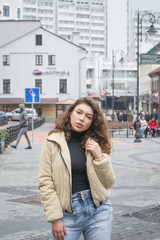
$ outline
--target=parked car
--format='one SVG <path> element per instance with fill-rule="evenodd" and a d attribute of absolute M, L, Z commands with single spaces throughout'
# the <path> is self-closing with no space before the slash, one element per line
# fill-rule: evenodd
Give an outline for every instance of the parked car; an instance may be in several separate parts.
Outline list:
<path fill-rule="evenodd" d="M 18 108 L 10 112 L 7 112 L 6 114 L 8 122 L 9 121 L 15 120 L 19 121 L 20 119 L 20 113 L 21 113 L 19 108 Z M 25 110 L 27 113 L 28 117 L 28 121 L 31 121 L 32 119 L 32 108 L 25 108 Z M 37 114 L 35 109 L 33 109 L 33 118 L 34 120 L 38 119 L 38 114 Z"/>

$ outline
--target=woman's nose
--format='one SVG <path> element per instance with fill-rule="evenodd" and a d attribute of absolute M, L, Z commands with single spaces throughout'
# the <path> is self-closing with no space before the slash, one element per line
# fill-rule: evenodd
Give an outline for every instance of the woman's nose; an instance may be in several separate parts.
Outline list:
<path fill-rule="evenodd" d="M 83 121 L 84 121 L 85 115 L 83 113 L 80 117 L 80 120 Z"/>

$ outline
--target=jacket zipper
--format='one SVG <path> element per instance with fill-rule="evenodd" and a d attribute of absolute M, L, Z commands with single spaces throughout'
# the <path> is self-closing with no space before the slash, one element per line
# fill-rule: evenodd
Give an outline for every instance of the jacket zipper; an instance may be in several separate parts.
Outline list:
<path fill-rule="evenodd" d="M 69 179 L 70 191 L 70 203 L 71 211 L 73 214 L 72 203 L 71 205 L 72 201 L 72 195 L 71 182 L 70 178 L 71 180 L 71 178 L 69 170 L 67 165 L 62 154 L 61 150 L 60 149 L 60 153 L 66 167 L 68 171 L 69 175 Z"/>
<path fill-rule="evenodd" d="M 88 177 L 87 164 L 87 150 L 85 153 L 86 159 L 86 163 L 85 161 L 87 175 Z M 92 193 L 90 184 L 89 177 L 88 178 L 90 189 L 91 195 L 92 197 Z M 92 199 L 95 210 L 97 207 L 93 200 L 93 196 Z"/>

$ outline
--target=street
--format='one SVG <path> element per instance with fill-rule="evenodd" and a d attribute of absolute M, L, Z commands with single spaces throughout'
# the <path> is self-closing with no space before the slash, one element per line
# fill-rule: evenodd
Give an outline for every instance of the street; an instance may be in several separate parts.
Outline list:
<path fill-rule="evenodd" d="M 112 236 L 112 240 L 160 240 L 159 224 L 160 222 L 160 189 L 159 185 L 160 181 L 160 138 L 143 138 L 141 143 L 134 143 L 134 137 L 124 138 L 113 138 L 113 149 L 111 157 L 113 166 L 116 173 L 116 182 L 111 191 L 111 199 L 114 211 L 114 216 Z M 34 130 L 34 142 L 32 143 L 33 149 L 28 151 L 24 149 L 27 145 L 25 138 L 22 138 L 16 150 L 9 147 L 0 157 L 0 234 L 0 240 L 48 240 L 50 232 L 50 224 L 46 223 L 45 217 L 39 199 L 39 191 L 37 187 L 38 171 L 39 160 L 42 144 L 47 136 L 47 134 L 52 128 L 54 123 L 44 123 L 41 127 Z M 29 132 L 30 140 L 33 133 Z"/>

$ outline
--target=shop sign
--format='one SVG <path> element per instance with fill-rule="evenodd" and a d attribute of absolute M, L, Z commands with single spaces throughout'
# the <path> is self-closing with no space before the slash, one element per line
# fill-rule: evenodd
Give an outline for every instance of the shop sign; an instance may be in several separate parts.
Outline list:
<path fill-rule="evenodd" d="M 68 71 L 62 70 L 63 71 L 53 70 L 41 71 L 37 69 L 36 68 L 33 72 L 33 75 L 53 75 L 51 74 L 63 76 L 64 75 L 68 75 L 69 77 L 69 69 Z"/>

